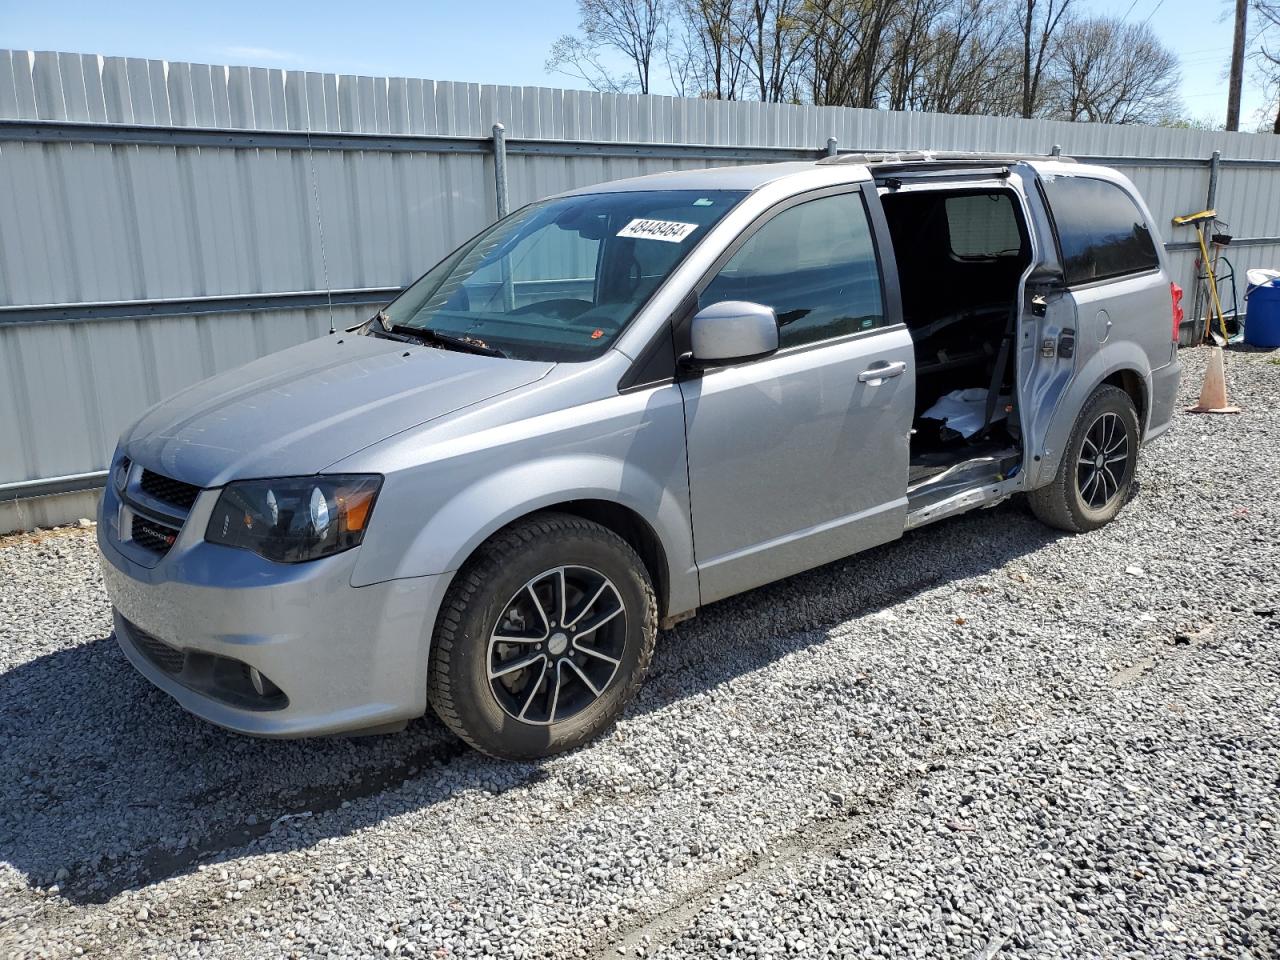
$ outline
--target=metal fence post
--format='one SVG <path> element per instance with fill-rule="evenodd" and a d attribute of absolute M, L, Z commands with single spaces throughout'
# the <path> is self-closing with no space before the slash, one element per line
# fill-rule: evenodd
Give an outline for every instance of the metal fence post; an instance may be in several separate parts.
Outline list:
<path fill-rule="evenodd" d="M 492 128 L 494 160 L 495 164 L 495 184 L 497 215 L 499 220 L 508 214 L 508 192 L 506 162 L 506 152 L 505 129 L 503 123 L 495 123 Z"/>
<path fill-rule="evenodd" d="M 830 157 L 836 156 L 838 151 L 838 139 L 833 136 L 827 138 L 826 145 L 826 155 Z"/>

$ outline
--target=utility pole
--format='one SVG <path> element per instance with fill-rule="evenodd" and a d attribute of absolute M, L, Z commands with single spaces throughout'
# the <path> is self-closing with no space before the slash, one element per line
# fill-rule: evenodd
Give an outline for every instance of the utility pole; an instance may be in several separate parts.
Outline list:
<path fill-rule="evenodd" d="M 1235 13 L 1233 47 L 1230 70 L 1226 130 L 1231 131 L 1239 131 L 1243 68 L 1245 54 L 1246 24 L 1248 0 L 1236 0 Z"/>

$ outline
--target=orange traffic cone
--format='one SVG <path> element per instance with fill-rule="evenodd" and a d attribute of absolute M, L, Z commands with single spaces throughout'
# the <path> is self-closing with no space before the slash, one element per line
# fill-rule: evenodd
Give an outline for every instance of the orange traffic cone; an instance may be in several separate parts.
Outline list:
<path fill-rule="evenodd" d="M 1211 353 L 1199 400 L 1196 406 L 1188 408 L 1188 412 L 1201 413 L 1240 413 L 1240 407 L 1229 405 L 1226 392 L 1223 349 L 1216 345 L 1211 348 Z"/>

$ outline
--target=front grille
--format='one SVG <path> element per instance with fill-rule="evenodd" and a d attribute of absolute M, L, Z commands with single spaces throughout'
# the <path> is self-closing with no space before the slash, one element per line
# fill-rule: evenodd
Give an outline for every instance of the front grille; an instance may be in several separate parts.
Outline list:
<path fill-rule="evenodd" d="M 199 487 L 144 469 L 140 481 L 140 489 L 155 499 L 189 511 L 200 491 Z"/>
<path fill-rule="evenodd" d="M 174 675 L 181 673 L 185 662 L 185 655 L 182 651 L 167 644 L 133 624 L 128 622 L 128 627 L 136 646 L 148 660 L 164 672 Z"/>
<path fill-rule="evenodd" d="M 175 528 L 139 515 L 134 515 L 131 528 L 131 540 L 143 548 L 163 555 L 172 547 L 179 531 Z"/>

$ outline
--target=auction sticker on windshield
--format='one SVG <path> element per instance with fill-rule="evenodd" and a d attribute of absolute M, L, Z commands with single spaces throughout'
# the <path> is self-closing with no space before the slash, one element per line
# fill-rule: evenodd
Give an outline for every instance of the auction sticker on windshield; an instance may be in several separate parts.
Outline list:
<path fill-rule="evenodd" d="M 698 224 L 653 219 L 637 218 L 628 223 L 616 236 L 620 237 L 658 240 L 662 241 L 679 243 L 698 228 Z"/>

